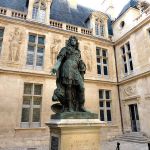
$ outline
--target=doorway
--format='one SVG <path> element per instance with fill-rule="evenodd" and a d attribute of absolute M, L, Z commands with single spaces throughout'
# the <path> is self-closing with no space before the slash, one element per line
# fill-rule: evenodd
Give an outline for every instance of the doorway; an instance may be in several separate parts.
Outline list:
<path fill-rule="evenodd" d="M 138 112 L 138 108 L 137 104 L 133 104 L 129 105 L 130 116 L 131 122 L 131 126 L 132 132 L 139 132 L 140 130 L 139 116 Z"/>

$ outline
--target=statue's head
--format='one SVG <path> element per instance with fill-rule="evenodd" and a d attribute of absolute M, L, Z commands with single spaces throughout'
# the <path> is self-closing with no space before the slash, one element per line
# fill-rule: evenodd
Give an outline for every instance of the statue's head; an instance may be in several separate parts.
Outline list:
<path fill-rule="evenodd" d="M 76 47 L 74 48 L 78 49 L 79 43 L 78 44 L 78 39 L 74 36 L 70 36 L 70 37 L 67 43 L 67 46 Z"/>

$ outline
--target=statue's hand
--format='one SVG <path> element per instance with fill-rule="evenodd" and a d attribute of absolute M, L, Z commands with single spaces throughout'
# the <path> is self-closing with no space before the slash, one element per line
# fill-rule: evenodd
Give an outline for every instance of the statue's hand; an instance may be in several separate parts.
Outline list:
<path fill-rule="evenodd" d="M 51 73 L 50 71 L 51 75 L 55 75 L 57 71 L 56 68 L 52 68 Z"/>

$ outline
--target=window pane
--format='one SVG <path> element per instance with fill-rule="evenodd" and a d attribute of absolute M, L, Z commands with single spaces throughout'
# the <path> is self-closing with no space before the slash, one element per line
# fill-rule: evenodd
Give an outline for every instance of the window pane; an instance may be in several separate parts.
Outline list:
<path fill-rule="evenodd" d="M 111 114 L 111 110 L 107 110 L 107 121 L 112 121 Z"/>
<path fill-rule="evenodd" d="M 104 99 L 103 94 L 103 90 L 99 90 L 99 97 L 100 99 Z"/>
<path fill-rule="evenodd" d="M 103 50 L 102 52 L 102 56 L 105 57 L 107 56 L 107 54 L 106 50 Z"/>
<path fill-rule="evenodd" d="M 37 85 L 39 84 L 35 85 L 34 86 L 34 95 L 41 95 L 42 93 L 42 85 Z"/>
<path fill-rule="evenodd" d="M 43 37 L 38 37 L 38 44 L 40 44 L 44 45 L 45 38 Z"/>
<path fill-rule="evenodd" d="M 128 58 L 131 59 L 132 55 L 131 57 L 131 53 L 132 52 L 128 53 Z"/>
<path fill-rule="evenodd" d="M 28 46 L 28 51 L 33 52 L 34 52 L 34 48 L 36 47 L 29 45 Z"/>
<path fill-rule="evenodd" d="M 125 46 L 121 47 L 123 55 L 124 53 L 125 55 L 125 47 L 123 47 Z"/>
<path fill-rule="evenodd" d="M 100 74 L 101 74 L 101 66 L 99 65 L 97 65 L 97 73 Z"/>
<path fill-rule="evenodd" d="M 33 7 L 32 18 L 35 19 L 37 18 L 38 10 L 38 8 L 37 7 Z"/>
<path fill-rule="evenodd" d="M 43 53 L 44 52 L 44 48 L 40 47 L 38 47 L 37 52 L 39 53 Z"/>
<path fill-rule="evenodd" d="M 40 108 L 33 108 L 33 120 L 31 121 L 36 122 L 40 122 Z"/>
<path fill-rule="evenodd" d="M 42 97 L 34 97 L 34 99 L 33 104 L 36 105 L 41 105 L 41 103 Z"/>
<path fill-rule="evenodd" d="M 38 21 L 43 22 L 45 22 L 46 11 L 44 10 L 39 10 L 39 12 Z"/>
<path fill-rule="evenodd" d="M 43 66 L 43 56 L 37 55 L 36 64 L 36 66 Z"/>
<path fill-rule="evenodd" d="M 130 43 L 128 43 L 126 44 L 128 51 L 130 51 Z"/>
<path fill-rule="evenodd" d="M 35 43 L 36 40 L 36 36 L 34 35 L 29 35 L 29 42 Z"/>
<path fill-rule="evenodd" d="M 1 29 L 0 27 L 0 37 L 3 37 L 4 29 Z"/>
<path fill-rule="evenodd" d="M 100 49 L 97 48 L 96 51 L 96 55 L 100 55 Z"/>
<path fill-rule="evenodd" d="M 99 103 L 100 107 L 104 107 L 104 102 L 103 101 L 99 101 L 101 102 Z"/>
<path fill-rule="evenodd" d="M 106 66 L 104 66 L 104 75 L 108 75 L 108 67 Z"/>
<path fill-rule="evenodd" d="M 97 63 L 100 63 L 101 62 L 99 57 L 98 59 L 97 57 Z"/>
<path fill-rule="evenodd" d="M 22 111 L 22 115 L 21 122 L 29 122 L 29 120 L 30 108 L 23 108 Z"/>
<path fill-rule="evenodd" d="M 33 63 L 34 59 L 34 54 L 29 53 L 31 54 L 29 54 L 28 52 L 27 57 L 27 63 L 25 64 L 29 65 L 33 65 L 34 61 Z"/>
<path fill-rule="evenodd" d="M 131 60 L 130 63 L 130 70 L 133 70 L 133 65 Z"/>
<path fill-rule="evenodd" d="M 110 108 L 111 104 L 111 102 L 106 102 L 106 107 L 109 108 Z"/>
<path fill-rule="evenodd" d="M 23 99 L 23 105 L 30 105 L 30 103 L 32 99 L 32 97 L 30 96 L 24 96 Z"/>
<path fill-rule="evenodd" d="M 110 99 L 110 91 L 105 91 L 106 97 L 106 99 Z"/>
<path fill-rule="evenodd" d="M 124 70 L 126 74 L 128 72 L 127 68 L 127 64 L 124 64 Z"/>
<path fill-rule="evenodd" d="M 124 54 L 123 59 L 123 61 L 126 62 L 126 56 Z"/>
<path fill-rule="evenodd" d="M 103 64 L 107 64 L 107 59 L 103 59 Z"/>
<path fill-rule="evenodd" d="M 0 38 L 0 49 L 2 46 L 2 40 Z"/>
<path fill-rule="evenodd" d="M 24 86 L 24 94 L 32 94 L 32 84 L 30 83 L 25 83 Z"/>
<path fill-rule="evenodd" d="M 103 121 L 104 121 L 104 110 L 100 110 L 100 120 Z"/>

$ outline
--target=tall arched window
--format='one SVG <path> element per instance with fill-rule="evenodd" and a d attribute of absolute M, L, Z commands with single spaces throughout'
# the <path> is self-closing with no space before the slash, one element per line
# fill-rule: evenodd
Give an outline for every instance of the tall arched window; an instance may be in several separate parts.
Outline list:
<path fill-rule="evenodd" d="M 41 22 L 45 22 L 46 12 L 46 4 L 44 0 L 35 0 L 33 7 L 32 18 L 36 20 Z"/>
<path fill-rule="evenodd" d="M 105 28 L 103 20 L 97 19 L 95 21 L 95 30 L 96 36 L 100 36 L 104 37 L 105 32 Z"/>

